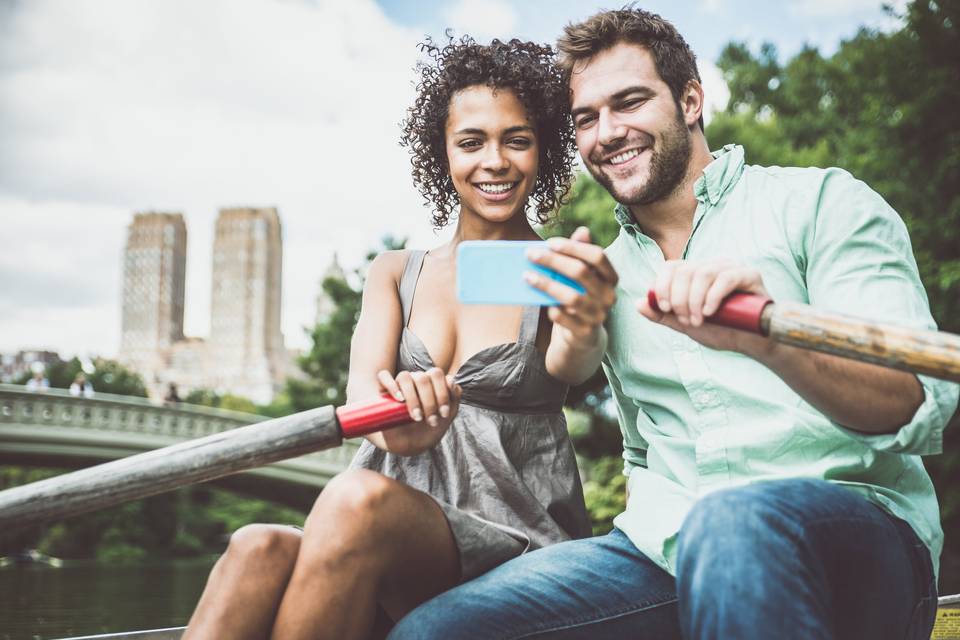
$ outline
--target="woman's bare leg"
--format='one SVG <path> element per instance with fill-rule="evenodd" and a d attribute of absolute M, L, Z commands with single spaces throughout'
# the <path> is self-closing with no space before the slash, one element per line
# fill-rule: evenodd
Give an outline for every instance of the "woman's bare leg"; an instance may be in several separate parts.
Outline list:
<path fill-rule="evenodd" d="M 261 639 L 269 637 L 276 613 L 294 566 L 301 541 L 301 534 L 294 528 L 285 526 L 256 524 L 243 527 L 232 535 L 227 550 L 214 566 L 196 609 L 191 617 L 184 640 L 213 639 Z"/>
<path fill-rule="evenodd" d="M 455 585 L 459 579 L 459 554 L 447 521 L 441 509 L 431 497 L 376 472 L 357 470 L 341 474 L 327 485 L 308 517 L 297 560 L 278 611 L 272 637 L 279 640 L 291 640 L 300 638 L 363 639 L 370 633 L 379 601 L 396 618 L 433 596 Z"/>

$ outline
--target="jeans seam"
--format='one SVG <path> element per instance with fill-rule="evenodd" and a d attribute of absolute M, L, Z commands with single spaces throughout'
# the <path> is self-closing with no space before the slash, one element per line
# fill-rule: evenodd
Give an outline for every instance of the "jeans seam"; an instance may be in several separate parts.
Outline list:
<path fill-rule="evenodd" d="M 521 640 L 525 638 L 531 638 L 544 633 L 549 633 L 572 629 L 590 624 L 612 620 L 635 613 L 646 611 L 678 602 L 678 597 L 673 597 L 666 600 L 639 605 L 632 605 L 625 608 L 596 617 L 583 617 L 558 626 L 547 625 L 515 636 L 504 636 L 502 640 Z"/>

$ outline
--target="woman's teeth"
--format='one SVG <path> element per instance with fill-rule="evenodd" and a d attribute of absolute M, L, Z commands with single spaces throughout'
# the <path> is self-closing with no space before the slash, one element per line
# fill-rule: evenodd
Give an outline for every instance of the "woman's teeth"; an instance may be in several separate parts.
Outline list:
<path fill-rule="evenodd" d="M 635 157 L 640 154 L 641 150 L 639 149 L 631 149 L 633 150 L 626 151 L 611 158 L 609 162 L 612 164 L 621 164 Z"/>
<path fill-rule="evenodd" d="M 479 183 L 477 186 L 485 192 L 493 194 L 498 194 L 506 192 L 510 190 L 516 186 L 517 182 L 511 183 L 501 183 L 497 184 L 489 183 Z"/>

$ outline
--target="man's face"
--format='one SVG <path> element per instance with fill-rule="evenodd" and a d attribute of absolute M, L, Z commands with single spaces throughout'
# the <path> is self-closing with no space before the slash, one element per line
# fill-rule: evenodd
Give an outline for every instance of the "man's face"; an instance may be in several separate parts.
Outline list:
<path fill-rule="evenodd" d="M 656 202 L 672 194 L 683 181 L 692 152 L 690 130 L 668 86 L 659 76 L 652 55 L 642 46 L 622 43 L 604 51 L 574 68 L 571 78 L 572 110 L 578 148 L 588 170 L 611 194 L 617 201 L 627 205 L 644 205 Z"/>

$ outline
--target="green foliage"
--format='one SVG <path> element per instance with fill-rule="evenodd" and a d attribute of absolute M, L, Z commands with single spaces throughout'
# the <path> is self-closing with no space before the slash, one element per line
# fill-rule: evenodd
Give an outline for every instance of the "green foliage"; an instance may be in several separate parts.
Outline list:
<path fill-rule="evenodd" d="M 220 408 L 227 410 L 254 414 L 258 412 L 258 408 L 256 404 L 250 400 L 244 397 L 231 394 L 226 394 L 221 399 L 220 404 Z"/>
<path fill-rule="evenodd" d="M 357 271 L 357 276 L 361 283 L 360 287 L 354 288 L 346 279 L 328 278 L 321 284 L 324 291 L 334 304 L 335 309 L 330 318 L 316 325 L 311 332 L 312 347 L 309 352 L 299 358 L 298 363 L 301 369 L 306 375 L 304 379 L 292 378 L 287 381 L 285 392 L 291 406 L 298 412 L 324 405 L 341 405 L 345 402 L 351 339 L 360 312 L 362 293 L 362 275 Z M 405 248 L 406 239 L 387 235 L 382 238 L 382 250 L 396 250 Z M 368 263 L 374 259 L 380 251 L 372 251 L 367 254 Z"/>
<path fill-rule="evenodd" d="M 293 407 L 301 411 L 325 405 L 341 405 L 345 402 L 351 338 L 360 310 L 361 292 L 342 279 L 327 278 L 322 285 L 324 291 L 335 304 L 335 310 L 327 321 L 316 325 L 311 332 L 312 346 L 309 352 L 299 358 L 298 363 L 306 375 L 305 379 L 288 379 L 286 391 Z"/>
<path fill-rule="evenodd" d="M 91 363 L 94 368 L 93 373 L 85 373 L 87 379 L 92 385 L 96 392 L 139 397 L 147 397 L 146 388 L 140 375 L 126 368 L 118 362 L 102 358 L 98 358 Z M 68 389 L 78 374 L 83 372 L 83 366 L 79 358 L 75 357 L 68 361 L 58 361 L 47 366 L 45 373 L 51 388 Z M 15 380 L 15 384 L 25 384 L 31 375 L 28 371 Z"/>
<path fill-rule="evenodd" d="M 147 391 L 143 381 L 139 374 L 135 373 L 113 360 L 99 358 L 94 361 L 95 372 L 87 376 L 96 391 L 113 394 L 142 397 L 147 397 Z"/>
<path fill-rule="evenodd" d="M 215 408 L 219 408 L 222 399 L 221 395 L 210 389 L 194 389 L 187 394 L 183 401 L 184 403 L 205 406 Z"/>
<path fill-rule="evenodd" d="M 785 64 L 779 63 L 775 49 L 766 44 L 755 57 L 742 43 L 728 44 L 718 62 L 731 93 L 727 111 L 716 116 L 706 130 L 712 149 L 733 141 L 744 145 L 750 163 L 804 166 L 837 166 L 845 168 L 879 192 L 901 214 L 909 229 L 920 272 L 938 325 L 946 331 L 960 332 L 960 108 L 960 2 L 917 0 L 907 6 L 902 29 L 889 34 L 863 29 L 830 57 L 821 56 L 815 49 L 805 49 Z M 955 415 L 946 431 L 943 455 L 924 459 L 938 491 L 946 536 L 941 585 L 946 592 L 960 592 L 960 488 L 955 481 L 960 475 L 960 419 Z"/>
<path fill-rule="evenodd" d="M 580 466 L 584 469 L 587 479 L 584 483 L 584 496 L 594 536 L 608 533 L 612 528 L 614 518 L 626 508 L 626 478 L 623 474 L 623 459 L 619 456 L 606 456 L 592 461 L 580 460 Z"/>
<path fill-rule="evenodd" d="M 569 237 L 579 226 L 585 226 L 590 230 L 592 241 L 604 247 L 612 243 L 619 233 L 619 226 L 613 214 L 615 202 L 608 192 L 588 174 L 581 173 L 577 175 L 567 203 L 560 209 L 556 217 L 541 228 L 541 235 L 546 238 L 557 236 Z"/>

